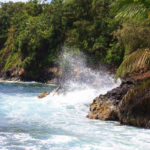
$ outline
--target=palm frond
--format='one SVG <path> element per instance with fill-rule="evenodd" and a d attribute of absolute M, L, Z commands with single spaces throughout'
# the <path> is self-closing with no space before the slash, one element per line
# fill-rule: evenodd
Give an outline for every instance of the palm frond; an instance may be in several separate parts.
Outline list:
<path fill-rule="evenodd" d="M 116 18 L 123 18 L 124 20 L 124 18 L 128 19 L 133 18 L 139 19 L 139 20 L 143 18 L 147 18 L 146 17 L 148 13 L 146 8 L 142 5 L 134 4 L 130 4 L 128 7 L 125 5 L 122 7 L 116 16 Z"/>
<path fill-rule="evenodd" d="M 148 49 L 140 49 L 134 52 L 127 57 L 122 63 L 118 69 L 116 75 L 116 79 L 120 77 L 123 77 L 129 73 L 131 73 L 135 71 L 137 71 L 141 69 L 146 68 L 150 66 L 150 49 L 146 48 Z"/>
<path fill-rule="evenodd" d="M 150 8 L 147 4 L 148 3 L 140 2 L 135 2 L 132 0 L 117 0 L 113 5 L 114 9 L 117 13 L 116 18 L 123 20 L 128 19 L 134 19 L 134 17 L 137 21 L 137 19 L 141 20 L 142 19 L 148 18 L 148 16 Z"/>

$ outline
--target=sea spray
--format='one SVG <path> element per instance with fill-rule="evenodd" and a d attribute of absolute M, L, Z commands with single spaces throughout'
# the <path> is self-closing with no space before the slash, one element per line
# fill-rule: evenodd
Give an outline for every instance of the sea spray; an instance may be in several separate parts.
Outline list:
<path fill-rule="evenodd" d="M 95 70 L 91 69 L 92 68 L 87 67 L 87 59 L 85 55 L 83 53 L 74 51 L 70 49 L 66 48 L 64 48 L 64 51 L 61 56 L 61 59 L 59 60 L 61 68 L 63 73 L 62 77 L 60 81 L 61 86 L 66 86 L 70 88 L 68 89 L 77 88 L 79 91 L 81 87 L 82 88 L 85 89 L 85 87 L 97 90 L 103 89 L 104 91 L 108 91 L 106 90 L 107 88 L 111 89 L 114 87 L 119 86 L 120 82 L 120 79 L 115 85 L 114 80 L 114 75 L 110 74 L 107 73 L 109 72 L 105 72 L 104 67 L 100 67 L 104 69 Z M 100 94 L 100 91 L 99 92 Z"/>

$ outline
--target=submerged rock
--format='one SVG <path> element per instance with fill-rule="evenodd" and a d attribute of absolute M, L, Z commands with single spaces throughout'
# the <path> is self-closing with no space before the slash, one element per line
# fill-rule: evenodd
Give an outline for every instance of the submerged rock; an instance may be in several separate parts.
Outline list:
<path fill-rule="evenodd" d="M 49 92 L 45 91 L 37 96 L 39 97 L 37 98 L 43 98 L 50 94 Z"/>
<path fill-rule="evenodd" d="M 59 94 L 61 87 L 60 85 L 59 87 L 58 87 L 50 92 L 45 91 L 37 96 L 39 97 L 37 98 L 43 98 L 50 94 L 51 92 L 52 95 Z"/>

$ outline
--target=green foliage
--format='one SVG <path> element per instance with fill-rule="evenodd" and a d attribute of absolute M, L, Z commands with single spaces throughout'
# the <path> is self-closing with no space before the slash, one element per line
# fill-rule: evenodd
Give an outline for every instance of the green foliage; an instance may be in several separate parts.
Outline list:
<path fill-rule="evenodd" d="M 15 3 L 11 2 L 7 3 L 1 3 L 0 12 L 0 66 L 1 70 L 8 70 L 20 64 L 26 72 L 30 72 L 31 75 L 37 74 L 47 67 L 57 65 L 57 60 L 60 56 L 63 50 L 63 45 L 74 48 L 74 51 L 78 50 L 88 56 L 87 63 L 97 65 L 101 63 L 113 64 L 118 66 L 123 60 L 127 63 L 122 63 L 130 66 L 126 59 L 133 53 L 137 51 L 137 49 L 145 49 L 150 47 L 149 39 L 150 35 L 149 15 L 150 6 L 149 0 L 76 0 L 52 0 L 51 3 L 39 3 L 38 0 L 31 0 L 26 3 L 19 2 Z M 118 74 L 122 76 L 119 72 Z M 135 62 L 130 61 L 131 63 Z"/>
<path fill-rule="evenodd" d="M 116 31 L 118 32 L 115 32 L 116 37 L 118 38 L 118 43 L 119 41 L 120 45 L 124 45 L 125 49 L 125 57 L 126 57 L 133 52 L 140 48 L 140 49 L 149 48 L 150 46 L 150 24 L 140 23 L 138 23 L 134 21 L 131 22 L 125 23 L 124 23 L 122 27 L 123 28 Z"/>
<path fill-rule="evenodd" d="M 149 16 L 148 16 L 150 9 L 150 1 L 148 0 L 116 0 L 113 5 L 114 6 L 114 10 L 117 11 L 116 18 L 118 18 L 122 20 L 128 20 L 126 19 L 130 20 L 128 19 L 134 20 L 132 19 L 139 20 L 143 20 L 148 19 Z"/>
<path fill-rule="evenodd" d="M 98 1 L 93 0 L 93 1 L 86 0 L 82 1 L 77 1 L 73 0 L 71 4 L 66 5 L 67 7 L 66 11 L 70 11 L 71 7 L 73 9 L 71 14 L 67 12 L 66 14 L 69 14 L 69 18 L 71 18 L 72 22 L 73 23 L 69 22 L 70 28 L 67 32 L 66 37 L 66 41 L 67 45 L 71 46 L 75 46 L 85 53 L 89 56 L 89 58 L 88 62 L 92 62 L 95 64 L 103 63 L 107 63 L 108 62 L 106 58 L 105 58 L 107 54 L 108 48 L 110 48 L 113 43 L 113 37 L 112 33 L 118 26 L 118 22 L 112 19 L 114 16 L 110 9 L 111 1 L 98 0 Z M 111 59 L 112 60 L 110 63 L 114 61 Z"/>
<path fill-rule="evenodd" d="M 116 0 L 113 4 L 115 12 L 116 12 L 116 17 L 121 23 L 122 21 L 122 27 L 116 31 L 114 35 L 115 35 L 118 40 L 118 44 L 123 46 L 125 50 L 124 59 L 117 72 L 116 77 L 123 77 L 129 73 L 131 73 L 135 71 L 139 71 L 142 68 L 148 67 L 149 63 L 149 59 L 150 55 L 149 51 L 150 45 L 150 19 L 149 15 L 150 11 L 150 1 L 148 0 Z"/>
<path fill-rule="evenodd" d="M 12 69 L 15 65 L 19 64 L 24 67 L 24 69 L 32 75 L 41 71 L 44 67 L 53 65 L 55 62 L 55 60 L 58 56 L 59 47 L 63 41 L 64 35 L 62 23 L 61 9 L 62 3 L 61 1 L 53 1 L 51 5 L 45 4 L 39 4 L 37 0 L 33 0 L 26 3 L 5 3 L 1 5 L 0 12 L 2 12 L 2 15 L 0 15 L 0 19 L 5 23 L 1 27 L 5 29 L 0 35 L 2 38 L 7 37 L 1 46 L 3 55 L 0 59 L 0 66 L 5 70 Z M 3 19 L 6 14 L 7 16 L 7 20 L 9 24 L 6 30 L 5 28 L 6 20 Z"/>
<path fill-rule="evenodd" d="M 120 47 L 122 46 L 115 44 L 117 43 L 115 43 L 110 46 L 112 47 L 108 49 L 107 54 L 105 59 L 105 63 L 106 62 L 109 64 L 113 63 L 114 64 L 118 66 L 120 65 L 123 59 L 124 55 L 124 47 Z"/>
<path fill-rule="evenodd" d="M 127 57 L 126 58 L 122 63 L 118 69 L 116 74 L 116 78 L 120 77 L 124 77 L 126 74 L 131 73 L 135 71 L 139 71 L 140 69 L 149 68 L 150 64 L 150 49 L 140 49 L 138 50 L 137 50 L 131 54 Z"/>
<path fill-rule="evenodd" d="M 6 63 L 4 69 L 7 70 L 14 66 L 15 67 L 19 62 L 18 63 L 19 58 L 18 53 L 15 53 L 11 54 L 8 58 Z"/>

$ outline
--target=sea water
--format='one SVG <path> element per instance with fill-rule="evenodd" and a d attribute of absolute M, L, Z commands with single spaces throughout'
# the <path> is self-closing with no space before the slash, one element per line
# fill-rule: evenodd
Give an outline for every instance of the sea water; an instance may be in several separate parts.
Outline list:
<path fill-rule="evenodd" d="M 46 97 L 42 99 L 38 99 L 38 94 L 44 91 L 51 91 L 57 87 L 44 84 L 36 83 L 20 83 L 0 82 L 0 150 L 150 150 L 150 130 L 128 126 L 118 126 L 118 122 L 91 120 L 85 117 L 89 112 L 89 106 L 92 102 L 94 98 L 100 94 L 104 94 L 109 90 L 117 86 L 121 83 L 114 83 L 114 79 L 112 76 L 102 73 L 99 83 L 99 87 L 91 86 L 88 84 L 80 83 L 72 81 L 68 81 L 66 85 L 68 85 L 64 92 L 57 94 L 53 93 Z"/>
<path fill-rule="evenodd" d="M 91 120 L 85 117 L 89 112 L 89 106 L 93 101 L 93 99 L 101 94 L 104 94 L 108 91 L 120 85 L 121 81 L 115 82 L 114 76 L 107 73 L 102 69 L 98 69 L 101 71 L 94 71 L 86 66 L 86 60 L 82 54 L 74 56 L 64 52 L 60 65 L 64 71 L 64 75 L 62 81 L 60 81 L 61 87 L 60 91 L 53 93 L 42 99 L 37 98 L 39 93 L 46 91 L 52 92 L 51 91 L 57 88 L 57 86 L 48 85 L 33 82 L 29 83 L 0 82 L 0 150 L 150 150 L 150 130 L 128 126 L 118 126 L 118 122 Z"/>

